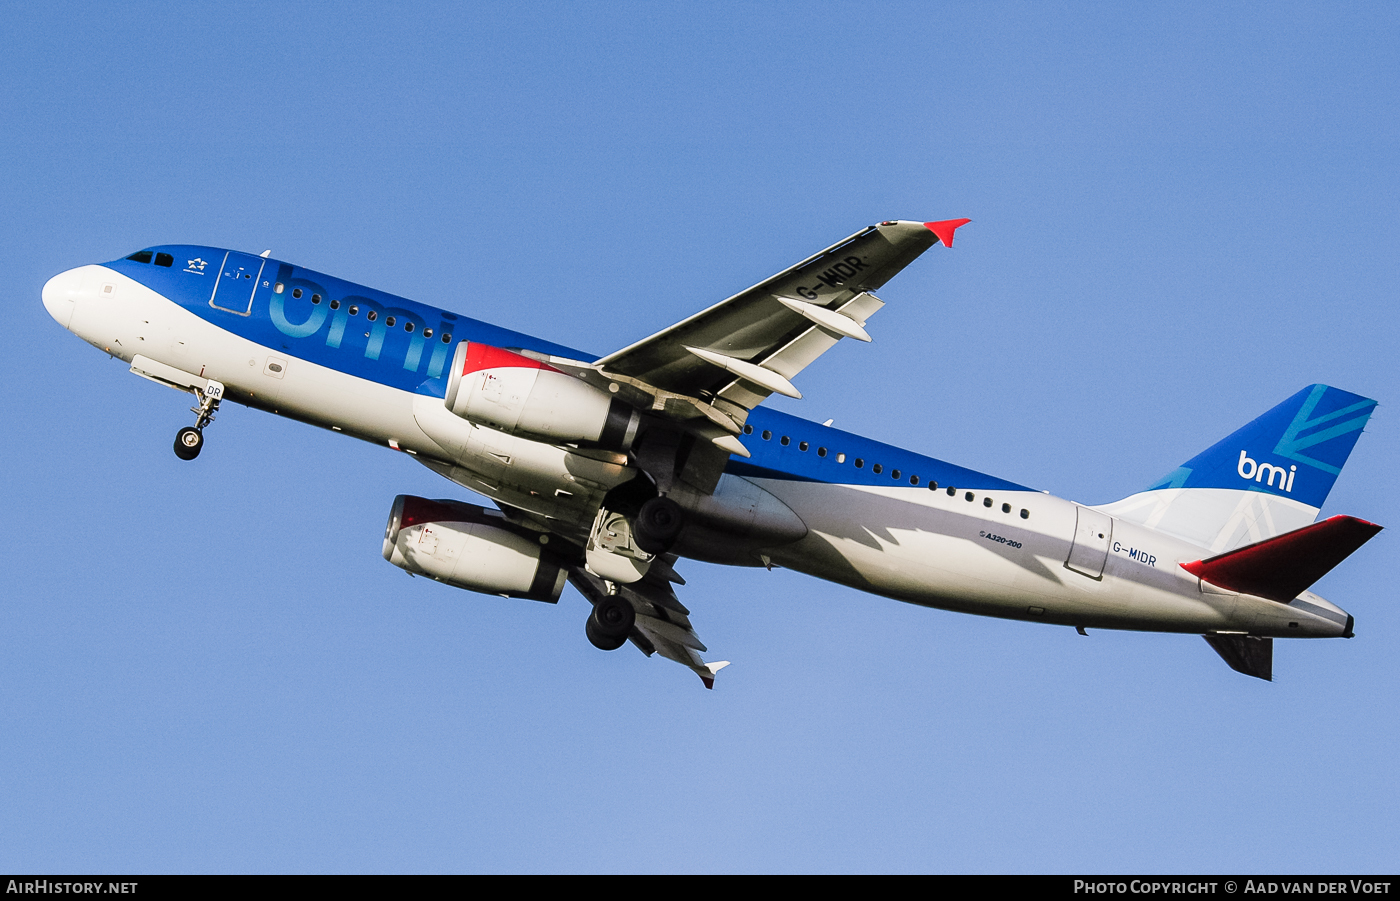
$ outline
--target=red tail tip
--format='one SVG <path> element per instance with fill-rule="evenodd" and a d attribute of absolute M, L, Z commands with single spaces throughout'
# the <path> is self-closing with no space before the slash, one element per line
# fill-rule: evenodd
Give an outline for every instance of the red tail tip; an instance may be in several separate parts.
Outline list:
<path fill-rule="evenodd" d="M 924 223 L 927 228 L 934 233 L 945 246 L 951 248 L 953 244 L 954 233 L 957 229 L 971 221 L 969 218 L 956 219 Z"/>

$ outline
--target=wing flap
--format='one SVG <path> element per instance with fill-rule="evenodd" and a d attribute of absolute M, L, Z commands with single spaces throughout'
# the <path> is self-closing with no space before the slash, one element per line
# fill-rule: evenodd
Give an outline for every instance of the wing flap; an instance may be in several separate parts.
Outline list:
<path fill-rule="evenodd" d="M 786 344 L 761 360 L 760 368 L 777 373 L 789 382 L 825 352 L 835 346 L 842 336 L 859 337 L 862 333 L 867 341 L 871 340 L 863 327 L 868 318 L 884 306 L 884 302 L 870 293 L 863 291 L 834 311 L 810 302 L 806 305 L 838 319 L 847 319 L 859 332 L 839 334 L 804 315 L 808 327 L 801 331 Z M 720 397 L 747 409 L 758 406 L 768 395 L 752 391 L 749 380 L 737 379 L 718 392 Z M 795 301 L 785 297 L 777 297 L 778 302 L 791 310 Z M 802 310 L 793 310 L 801 316 Z M 776 393 L 788 393 L 778 389 Z"/>
<path fill-rule="evenodd" d="M 699 357 L 692 348 L 763 367 L 789 380 L 842 338 L 842 330 L 830 331 L 783 301 L 796 300 L 848 318 L 860 326 L 884 304 L 868 292 L 876 290 L 936 242 L 951 243 L 952 230 L 963 222 L 954 220 L 947 223 L 892 221 L 864 229 L 766 280 L 652 336 L 598 360 L 596 365 L 604 372 L 634 378 L 663 391 L 692 396 L 719 396 L 748 410 L 772 393 L 768 387 L 735 377 L 731 369 Z"/>
<path fill-rule="evenodd" d="M 679 663 L 695 672 L 708 688 L 713 688 L 714 674 L 729 662 L 706 663 L 699 653 L 707 650 L 692 627 L 687 610 L 676 597 L 667 576 L 650 574 L 636 583 L 615 585 L 616 591 L 632 605 L 636 613 L 634 628 L 629 640 L 648 657 L 656 654 Z M 569 571 L 569 581 L 593 604 L 610 593 L 606 582 L 581 567 L 572 567 Z M 675 575 L 668 565 L 669 575 Z"/>

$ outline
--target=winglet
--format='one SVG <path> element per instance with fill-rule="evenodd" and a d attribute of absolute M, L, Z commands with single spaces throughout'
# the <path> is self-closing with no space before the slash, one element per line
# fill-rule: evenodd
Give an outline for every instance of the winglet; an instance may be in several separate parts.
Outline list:
<path fill-rule="evenodd" d="M 714 685 L 714 678 L 718 671 L 730 665 L 730 661 L 720 661 L 718 662 L 703 664 L 701 668 L 696 668 L 696 672 L 700 677 L 706 688 L 712 690 Z"/>
<path fill-rule="evenodd" d="M 956 219 L 924 223 L 927 228 L 934 233 L 945 246 L 951 248 L 953 244 L 954 233 L 957 229 L 971 221 L 969 218 Z"/>

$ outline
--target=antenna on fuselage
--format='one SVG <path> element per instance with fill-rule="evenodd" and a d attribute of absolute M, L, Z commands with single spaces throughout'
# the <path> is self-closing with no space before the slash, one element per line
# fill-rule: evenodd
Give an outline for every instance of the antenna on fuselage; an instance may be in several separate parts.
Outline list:
<path fill-rule="evenodd" d="M 269 258 L 271 253 L 271 249 L 267 249 L 258 256 L 265 259 Z"/>

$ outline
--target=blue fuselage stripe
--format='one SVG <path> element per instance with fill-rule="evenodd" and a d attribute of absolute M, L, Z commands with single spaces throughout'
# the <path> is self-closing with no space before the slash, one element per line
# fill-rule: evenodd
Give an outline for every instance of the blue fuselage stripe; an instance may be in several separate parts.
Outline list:
<path fill-rule="evenodd" d="M 202 319 L 260 345 L 327 368 L 401 390 L 437 397 L 446 395 L 447 369 L 456 343 L 464 339 L 500 347 L 518 348 L 588 362 L 597 356 L 283 262 L 210 247 L 175 245 L 150 248 L 174 256 L 174 266 L 166 267 L 124 259 L 104 264 L 156 291 Z M 953 487 L 980 490 L 1029 490 L 1020 485 L 759 406 L 747 419 L 753 433 L 739 436 L 752 458 L 731 458 L 728 472 L 780 479 L 879 486 Z"/>

